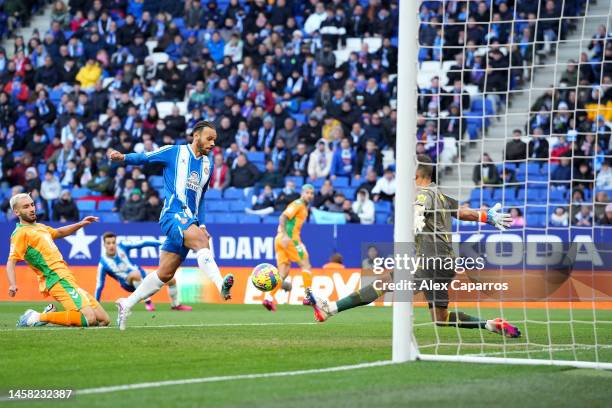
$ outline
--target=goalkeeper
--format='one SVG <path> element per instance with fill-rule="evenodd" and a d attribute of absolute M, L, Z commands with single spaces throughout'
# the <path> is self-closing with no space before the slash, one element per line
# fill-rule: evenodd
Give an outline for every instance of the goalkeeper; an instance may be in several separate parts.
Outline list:
<path fill-rule="evenodd" d="M 466 221 L 479 221 L 493 226 L 503 231 L 509 226 L 512 220 L 511 215 L 499 212 L 501 205 L 497 204 L 487 211 L 459 208 L 457 201 L 438 191 L 436 184 L 431 181 L 433 169 L 432 160 L 427 156 L 419 156 L 415 181 L 417 188 L 417 197 L 414 208 L 415 238 L 417 253 L 431 257 L 454 257 L 452 246 L 451 217 Z M 520 337 L 520 330 L 503 319 L 481 320 L 462 312 L 448 312 L 448 289 L 423 290 L 430 309 L 432 319 L 436 325 L 475 329 L 484 329 L 513 338 Z M 373 302 L 386 292 L 374 288 L 373 283 L 335 302 L 330 302 L 316 298 L 318 313 L 314 315 L 322 322 L 337 313 Z M 419 268 L 415 275 L 416 281 L 429 280 L 435 283 L 450 282 L 455 274 L 454 270 Z M 382 276 L 383 282 L 392 282 L 393 278 L 391 273 Z"/>

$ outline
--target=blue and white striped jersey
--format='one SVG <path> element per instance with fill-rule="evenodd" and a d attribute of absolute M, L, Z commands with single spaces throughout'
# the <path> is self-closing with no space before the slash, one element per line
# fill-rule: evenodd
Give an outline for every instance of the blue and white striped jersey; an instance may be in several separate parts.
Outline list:
<path fill-rule="evenodd" d="M 190 145 L 167 145 L 154 152 L 146 153 L 133 153 L 124 155 L 126 164 L 137 165 L 152 163 L 164 163 L 164 175 L 165 195 L 164 206 L 161 213 L 160 220 L 166 213 L 175 214 L 184 211 L 188 216 L 197 219 L 200 225 L 204 224 L 204 202 L 203 197 L 208 187 L 213 170 L 213 162 L 210 157 L 203 156 L 199 158 L 196 157 Z"/>
<path fill-rule="evenodd" d="M 150 246 L 160 246 L 162 243 L 158 240 L 146 240 L 138 242 L 121 242 L 117 244 L 117 249 L 116 254 L 112 257 L 106 255 L 105 251 L 102 251 L 101 257 L 98 265 L 97 284 L 96 282 L 95 298 L 99 301 L 105 284 L 106 276 L 107 275 L 116 280 L 123 286 L 129 286 L 127 279 L 128 274 L 134 271 L 141 271 L 141 268 L 133 263 L 128 254 L 131 249 L 138 249 Z"/>

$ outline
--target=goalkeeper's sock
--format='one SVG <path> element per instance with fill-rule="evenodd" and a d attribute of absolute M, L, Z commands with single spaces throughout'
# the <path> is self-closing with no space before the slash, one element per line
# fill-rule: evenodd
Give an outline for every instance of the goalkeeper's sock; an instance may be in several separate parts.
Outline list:
<path fill-rule="evenodd" d="M 375 289 L 373 285 L 369 285 L 337 301 L 335 305 L 337 309 L 337 312 L 342 312 L 342 311 L 369 304 L 373 302 L 381 296 L 384 293 Z"/>
<path fill-rule="evenodd" d="M 149 298 L 153 295 L 159 291 L 164 284 L 164 282 L 160 280 L 156 272 L 154 272 L 149 274 L 142 281 L 142 282 L 136 289 L 125 301 L 124 306 L 129 309 L 130 309 L 135 305 L 142 300 Z"/>
<path fill-rule="evenodd" d="M 168 294 L 171 300 L 171 306 L 174 307 L 179 305 L 178 298 L 178 290 L 176 285 L 172 285 L 167 287 Z"/>
<path fill-rule="evenodd" d="M 72 311 L 51 312 L 47 313 L 41 313 L 39 319 L 41 322 L 45 322 L 65 326 L 70 326 L 87 327 L 88 325 L 86 318 L 82 314 L 81 312 L 72 310 Z"/>
<path fill-rule="evenodd" d="M 455 326 L 459 328 L 473 329 L 478 328 L 486 328 L 486 321 L 483 321 L 475 317 L 462 312 L 449 312 L 447 319 L 446 326 Z"/>
<path fill-rule="evenodd" d="M 197 261 L 199 269 L 203 271 L 208 278 L 213 282 L 221 294 L 223 282 L 223 278 L 219 269 L 213 257 L 212 252 L 209 248 L 203 248 L 196 252 Z"/>

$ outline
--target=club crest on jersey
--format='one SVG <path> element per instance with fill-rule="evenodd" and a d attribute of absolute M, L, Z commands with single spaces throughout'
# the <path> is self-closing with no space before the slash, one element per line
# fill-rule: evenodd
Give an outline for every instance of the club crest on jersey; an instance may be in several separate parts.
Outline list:
<path fill-rule="evenodd" d="M 209 174 L 210 168 L 209 170 L 209 165 L 206 163 L 205 162 L 203 170 L 204 176 L 208 176 Z"/>
<path fill-rule="evenodd" d="M 197 171 L 192 171 L 189 176 L 189 177 L 186 182 L 186 186 L 187 188 L 192 190 L 197 191 L 200 189 L 200 176 Z"/>

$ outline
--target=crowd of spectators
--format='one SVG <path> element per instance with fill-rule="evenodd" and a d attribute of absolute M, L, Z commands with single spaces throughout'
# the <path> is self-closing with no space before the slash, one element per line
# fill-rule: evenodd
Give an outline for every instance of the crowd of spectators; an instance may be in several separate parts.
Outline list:
<path fill-rule="evenodd" d="M 549 188 L 549 194 L 539 202 L 525 204 L 549 204 L 555 191 L 561 191 L 566 204 L 555 207 L 549 212 L 545 224 L 551 226 L 576 225 L 580 226 L 609 225 L 612 219 L 612 206 L 608 206 L 612 192 L 612 151 L 611 128 L 612 116 L 609 109 L 612 105 L 612 33 L 607 33 L 605 25 L 600 25 L 577 59 L 571 59 L 557 68 L 562 74 L 558 83 L 538 97 L 529 109 L 530 115 L 524 129 L 514 129 L 504 149 L 504 164 L 495 161 L 484 152 L 480 163 L 474 167 L 473 180 L 477 186 L 496 188 L 514 188 L 528 182 L 528 188 Z M 548 31 L 540 21 L 535 32 L 529 27 L 530 21 L 521 21 L 513 23 L 526 26 L 512 31 L 520 37 L 530 31 L 535 34 L 539 49 L 523 52 L 519 42 L 518 55 L 509 52 L 508 79 L 513 82 L 513 61 L 522 55 L 540 56 L 544 58 L 554 51 L 554 39 L 564 39 L 567 32 L 573 30 L 572 19 L 562 19 L 560 24 L 550 28 L 555 32 Z M 573 11 L 584 14 L 585 1 L 567 2 L 557 2 L 547 1 L 542 3 L 548 16 L 571 16 Z M 540 164 L 543 177 L 517 178 L 520 172 L 525 172 L 534 163 Z M 538 2 L 519 2 L 516 10 L 526 7 L 538 7 Z M 497 20 L 496 13 L 506 6 L 499 4 L 493 15 L 493 20 Z M 466 74 L 473 79 L 473 70 Z M 496 31 L 493 38 L 501 38 Z M 520 83 L 520 78 L 516 77 L 516 84 Z M 549 45 L 547 37 L 552 39 Z M 435 129 L 429 133 L 436 134 Z"/>
<path fill-rule="evenodd" d="M 354 188 L 350 201 L 361 202 L 357 187 L 368 178 L 385 179 L 383 172 L 392 170 L 397 115 L 392 106 L 396 96 L 397 36 L 398 9 L 396 0 L 307 1 L 283 0 L 222 1 L 59 0 L 52 3 L 50 28 L 44 32 L 35 31 L 31 38 L 16 36 L 10 50 L 0 49 L 0 181 L 6 186 L 24 185 L 27 192 L 36 191 L 45 214 L 55 219 L 55 203 L 64 197 L 63 189 L 88 188 L 95 196 L 115 198 L 114 210 L 125 221 L 154 220 L 159 211 L 161 196 L 146 180 L 161 171 L 156 165 L 144 166 L 143 170 L 121 167 L 107 161 L 105 153 L 111 147 L 125 153 L 152 151 L 163 145 L 190 142 L 189 129 L 197 120 L 215 121 L 218 135 L 212 188 L 252 188 L 252 195 L 259 198 L 260 190 L 284 188 L 286 176 L 301 177 L 306 183 L 329 178 L 335 190 L 335 180 L 345 177 Z M 382 45 L 373 53 L 366 43 L 338 65 L 334 51 L 344 46 L 348 37 L 379 37 Z M 394 186 L 387 185 L 374 199 L 394 197 Z M 3 0 L 4 16 L 13 13 L 16 1 Z M 22 2 L 20 7 L 33 12 L 45 2 Z M 372 223 L 372 215 L 359 216 L 362 206 L 356 206 L 358 221 Z M 32 178 L 55 186 L 53 191 L 30 182 Z M 273 208 L 278 212 L 287 202 L 275 197 Z M 257 151 L 266 155 L 261 163 L 250 160 Z M 12 20 L 8 35 L 14 35 L 18 22 Z M 391 152 L 384 166 L 382 153 L 387 150 Z"/>

